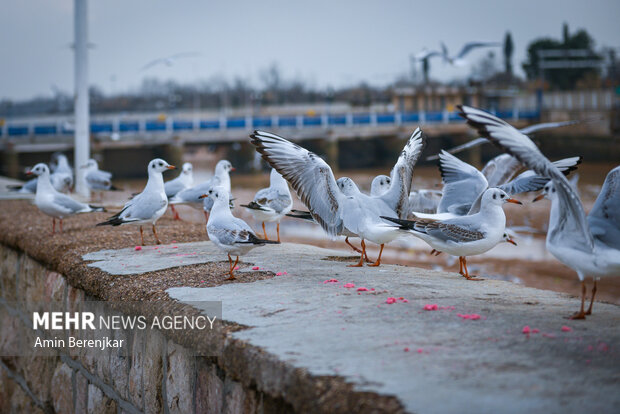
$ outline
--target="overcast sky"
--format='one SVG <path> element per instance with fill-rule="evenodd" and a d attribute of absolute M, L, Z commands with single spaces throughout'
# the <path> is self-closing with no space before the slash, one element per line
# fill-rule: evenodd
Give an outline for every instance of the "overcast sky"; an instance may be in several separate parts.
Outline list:
<path fill-rule="evenodd" d="M 620 47 L 620 0 L 546 0 L 490 1 L 475 0 L 371 1 L 361 0 L 257 1 L 89 0 L 89 38 L 97 46 L 89 52 L 90 82 L 101 87 L 108 94 L 138 87 L 144 77 L 172 78 L 181 82 L 225 76 L 229 81 L 238 75 L 260 86 L 258 72 L 276 61 L 285 78 L 299 77 L 318 87 L 350 85 L 364 80 L 373 84 L 386 84 L 410 70 L 409 56 L 425 47 L 434 48 L 443 40 L 452 53 L 456 53 L 463 43 L 470 40 L 501 41 L 507 30 L 511 31 L 515 44 L 515 65 L 519 70 L 528 42 L 539 36 L 561 37 L 562 22 L 568 22 L 572 30 L 585 27 L 601 46 Z M 51 96 L 53 87 L 69 92 L 73 90 L 73 55 L 69 47 L 73 36 L 73 0 L 3 1 L 0 17 L 0 98 L 25 99 L 36 95 Z M 172 66 L 159 65 L 145 71 L 139 70 L 151 60 L 181 52 L 201 52 L 201 56 L 182 59 Z M 437 61 L 432 66 L 432 77 L 445 80 L 469 75 L 471 68 L 450 68 Z M 478 50 L 470 56 L 474 62 L 487 52 Z M 497 49 L 498 63 L 502 52 Z"/>

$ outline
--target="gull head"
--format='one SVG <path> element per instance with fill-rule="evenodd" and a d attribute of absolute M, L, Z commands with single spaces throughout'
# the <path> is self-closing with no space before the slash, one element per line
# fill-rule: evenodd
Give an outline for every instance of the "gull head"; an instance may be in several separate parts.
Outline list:
<path fill-rule="evenodd" d="M 187 162 L 183 164 L 182 169 L 182 174 L 188 175 L 192 173 L 193 169 L 193 167 L 191 163 Z"/>
<path fill-rule="evenodd" d="M 229 173 L 233 171 L 235 171 L 235 169 L 232 165 L 228 160 L 221 160 L 216 164 L 215 173 L 216 176 L 220 176 L 225 173 Z"/>
<path fill-rule="evenodd" d="M 358 192 L 359 192 L 359 190 L 357 186 L 350 177 L 342 177 L 337 180 L 338 189 L 339 188 L 343 194 L 347 196 L 351 196 Z"/>
<path fill-rule="evenodd" d="M 552 200 L 557 197 L 557 192 L 554 185 L 553 181 L 548 181 L 543 188 L 542 193 L 535 197 L 533 201 L 531 202 L 535 202 L 540 200 L 544 198 L 551 200 Z"/>
<path fill-rule="evenodd" d="M 517 244 L 514 239 L 514 232 L 510 231 L 512 230 L 505 229 L 505 231 L 503 235 L 502 236 L 502 241 L 500 242 L 505 242 L 510 243 L 516 246 L 517 246 Z"/>
<path fill-rule="evenodd" d="M 157 158 L 150 161 L 148 168 L 149 173 L 154 172 L 161 173 L 169 169 L 175 169 L 176 167 L 169 164 L 164 160 L 159 158 Z"/>
<path fill-rule="evenodd" d="M 30 175 L 34 175 L 39 176 L 50 173 L 49 167 L 46 164 L 42 163 L 38 163 L 30 170 L 25 174 Z"/>
<path fill-rule="evenodd" d="M 522 204 L 521 202 L 515 199 L 509 197 L 509 195 L 504 191 L 498 188 L 489 188 L 484 192 L 482 199 L 482 204 L 487 204 L 498 205 L 500 206 L 507 202 L 518 204 Z"/>
<path fill-rule="evenodd" d="M 371 195 L 378 196 L 383 194 L 389 189 L 391 182 L 391 177 L 384 175 L 379 175 L 372 180 L 371 187 Z"/>
<path fill-rule="evenodd" d="M 212 188 L 206 193 L 199 196 L 199 199 L 209 198 L 213 199 L 214 203 L 222 202 L 229 203 L 229 196 L 228 192 L 223 186 L 217 186 Z"/>
<path fill-rule="evenodd" d="M 98 165 L 97 161 L 91 158 L 91 159 L 88 160 L 86 164 L 83 165 L 79 168 L 91 170 L 92 169 L 98 169 Z"/>

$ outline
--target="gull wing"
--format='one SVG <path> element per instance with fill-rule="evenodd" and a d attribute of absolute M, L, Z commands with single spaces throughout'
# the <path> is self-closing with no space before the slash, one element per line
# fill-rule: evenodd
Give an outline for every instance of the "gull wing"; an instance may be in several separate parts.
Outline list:
<path fill-rule="evenodd" d="M 418 126 L 412 134 L 405 146 L 391 172 L 391 181 L 389 189 L 383 194 L 378 197 L 382 200 L 401 218 L 406 218 L 408 214 L 408 201 L 413 175 L 413 169 L 423 150 L 425 145 L 425 140 L 424 135 Z"/>
<path fill-rule="evenodd" d="M 315 220 L 330 236 L 337 236 L 343 229 L 342 204 L 345 197 L 339 189 L 331 169 L 328 164 L 317 155 L 275 134 L 256 130 L 251 136 L 251 142 L 269 165 L 277 170 L 291 185 L 301 200 L 306 206 Z"/>
<path fill-rule="evenodd" d="M 531 139 L 504 121 L 485 111 L 464 105 L 459 107 L 460 115 L 466 119 L 468 124 L 479 131 L 481 136 L 486 137 L 495 144 L 518 159 L 529 168 L 533 170 L 538 174 L 552 179 L 558 192 L 561 207 L 564 212 L 558 224 L 558 230 L 568 229 L 577 233 L 578 240 L 573 240 L 577 247 L 586 248 L 591 251 L 594 246 L 594 241 L 588 225 L 583 207 L 576 193 L 560 170 L 543 155 Z"/>
<path fill-rule="evenodd" d="M 465 215 L 475 201 L 479 194 L 483 192 L 488 186 L 487 181 L 483 174 L 474 167 L 467 163 L 444 151 L 440 152 L 440 162 L 439 166 L 444 184 L 441 200 L 437 209 L 437 213 L 445 213 L 447 212 L 459 215 Z"/>

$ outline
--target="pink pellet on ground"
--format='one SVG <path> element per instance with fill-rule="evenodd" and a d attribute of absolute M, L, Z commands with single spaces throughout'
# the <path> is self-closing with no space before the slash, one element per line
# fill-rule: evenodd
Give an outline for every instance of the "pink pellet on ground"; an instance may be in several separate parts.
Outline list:
<path fill-rule="evenodd" d="M 418 348 L 417 350 L 417 354 L 418 353 L 420 354 L 424 352 L 422 348 Z"/>
<path fill-rule="evenodd" d="M 172 249 L 176 249 L 179 247 L 177 246 L 172 246 Z"/>
<path fill-rule="evenodd" d="M 387 304 L 393 304 L 397 302 L 396 298 L 392 297 L 388 297 L 386 301 Z"/>
<path fill-rule="evenodd" d="M 236 267 L 232 270 L 239 270 L 239 266 L 234 266 Z"/>
<path fill-rule="evenodd" d="M 277 271 L 276 276 L 281 276 L 284 274 L 282 272 L 278 272 Z"/>
<path fill-rule="evenodd" d="M 404 352 L 409 352 L 410 349 L 407 347 L 405 347 L 404 350 Z"/>
<path fill-rule="evenodd" d="M 531 332 L 531 330 L 529 326 L 527 325 L 523 327 L 522 332 L 524 334 L 530 334 Z"/>
<path fill-rule="evenodd" d="M 438 305 L 436 304 L 426 304 L 423 309 L 427 311 L 433 311 L 438 310 Z"/>
<path fill-rule="evenodd" d="M 347 283 L 342 286 L 345 288 L 354 288 L 355 286 L 355 284 L 353 283 Z"/>
<path fill-rule="evenodd" d="M 135 246 L 134 250 L 137 251 L 141 251 L 142 249 L 142 247 L 140 246 Z"/>
<path fill-rule="evenodd" d="M 360 287 L 356 290 L 359 292 L 362 292 L 369 291 L 369 289 L 365 287 Z"/>
<path fill-rule="evenodd" d="M 572 328 L 571 328 L 567 326 L 562 326 L 561 329 L 564 332 L 568 332 L 572 331 Z"/>
<path fill-rule="evenodd" d="M 481 319 L 481 316 L 478 314 L 460 314 L 460 313 L 456 316 L 463 318 L 461 319 L 470 320 L 477 320 Z"/>
<path fill-rule="evenodd" d="M 375 288 L 372 288 L 369 290 L 374 291 L 375 291 Z"/>
<path fill-rule="evenodd" d="M 256 266 L 252 267 L 252 270 L 259 270 L 260 269 L 259 266 Z"/>
<path fill-rule="evenodd" d="M 323 282 L 324 284 L 329 283 L 336 283 L 339 281 L 336 279 L 330 279 L 326 280 Z"/>

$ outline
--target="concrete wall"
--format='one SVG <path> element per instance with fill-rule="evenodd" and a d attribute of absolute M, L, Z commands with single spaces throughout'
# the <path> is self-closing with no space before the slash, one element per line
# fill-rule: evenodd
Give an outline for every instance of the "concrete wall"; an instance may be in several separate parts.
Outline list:
<path fill-rule="evenodd" d="M 234 413 L 289 412 L 295 411 L 283 399 L 271 397 L 233 379 L 215 363 L 213 358 L 196 357 L 187 349 L 168 339 L 157 331 L 136 331 L 131 338 L 125 338 L 131 342 L 131 356 L 120 356 L 108 351 L 52 357 L 0 357 L 0 413 L 81 413 L 85 412 L 102 413 Z M 11 302 L 29 303 L 51 301 L 64 303 L 65 309 L 74 309 L 81 301 L 94 299 L 81 290 L 71 286 L 63 275 L 49 270 L 25 254 L 0 244 L 0 355 L 10 355 L 14 339 L 30 328 L 19 315 L 23 310 L 14 308 Z"/>

